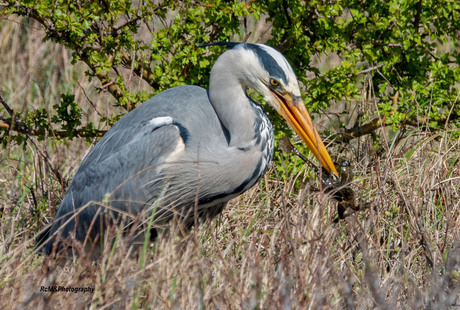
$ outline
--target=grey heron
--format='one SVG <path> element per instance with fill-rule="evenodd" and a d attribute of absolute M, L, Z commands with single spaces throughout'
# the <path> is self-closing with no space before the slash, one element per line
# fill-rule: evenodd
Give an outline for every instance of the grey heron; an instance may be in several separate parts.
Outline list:
<path fill-rule="evenodd" d="M 221 212 L 229 200 L 241 194 L 256 184 L 265 173 L 271 162 L 274 151 L 274 136 L 271 123 L 262 107 L 247 95 L 247 88 L 255 90 L 280 114 L 302 139 L 330 175 L 338 175 L 330 156 L 316 130 L 302 100 L 297 78 L 291 66 L 282 54 L 269 46 L 257 44 L 220 42 L 228 48 L 217 60 L 213 66 L 210 75 L 209 91 L 198 86 L 178 86 L 164 91 L 153 97 L 123 117 L 107 132 L 82 161 L 63 199 L 52 225 L 37 238 L 39 243 L 44 243 L 45 252 L 50 253 L 54 247 L 71 235 L 81 242 L 88 238 L 95 239 L 102 234 L 106 225 L 109 212 L 112 216 L 109 221 L 115 219 L 121 214 L 147 217 L 154 212 L 154 226 L 162 226 L 175 217 L 187 227 L 193 226 L 195 217 L 211 218 Z"/>

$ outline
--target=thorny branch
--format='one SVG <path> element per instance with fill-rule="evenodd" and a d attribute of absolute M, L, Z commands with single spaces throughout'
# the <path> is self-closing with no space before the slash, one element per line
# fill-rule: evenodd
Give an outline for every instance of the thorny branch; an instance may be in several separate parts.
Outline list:
<path fill-rule="evenodd" d="M 344 142 L 346 143 L 352 140 L 371 133 L 380 128 L 385 127 L 385 118 L 374 118 L 374 119 L 362 125 L 358 125 L 337 134 L 335 142 Z M 429 125 L 427 124 L 429 119 L 428 117 L 420 117 L 417 119 L 411 119 L 409 118 L 401 121 L 399 126 L 401 127 L 407 125 L 415 127 L 428 127 Z M 441 121 L 447 121 L 455 119 L 460 117 L 459 115 L 452 113 L 450 115 L 445 117 L 445 119 L 441 119 Z"/>
<path fill-rule="evenodd" d="M 91 63 L 88 51 L 94 50 L 96 47 L 84 46 L 74 48 L 75 53 L 78 54 L 81 60 L 86 63 L 96 77 L 100 80 L 103 85 L 108 85 L 104 88 L 120 102 L 125 95 L 124 92 L 117 83 L 115 83 L 108 73 L 105 73 L 99 70 Z M 16 4 L 18 10 L 24 11 L 27 16 L 35 20 L 42 25 L 50 36 L 54 37 L 63 42 L 69 41 L 68 34 L 67 32 L 60 32 L 55 28 L 54 24 L 45 19 L 37 13 L 34 9 L 28 8 L 19 4 Z M 147 68 L 135 68 L 134 72 L 148 82 L 152 87 L 156 86 L 153 73 Z M 115 34 L 122 28 L 138 21 L 140 17 L 137 17 L 113 30 Z M 133 103 L 128 101 L 122 106 L 129 111 L 136 107 Z M 123 56 L 125 63 L 131 63 L 132 61 L 130 57 L 125 53 Z"/>
<path fill-rule="evenodd" d="M 11 120 L 8 120 L 0 116 L 0 129 L 11 131 L 16 131 L 25 134 L 27 138 L 35 147 L 39 153 L 45 160 L 46 164 L 48 165 L 52 172 L 64 188 L 68 187 L 67 186 L 67 182 L 62 176 L 58 169 L 55 167 L 46 150 L 40 148 L 39 144 L 34 137 L 40 134 L 39 130 L 30 129 L 27 125 L 20 121 L 13 110 L 4 99 L 0 93 L 0 102 L 11 118 Z M 72 133 L 79 136 L 86 136 L 90 137 L 94 136 L 94 132 L 88 132 L 84 130 L 79 131 L 77 130 Z M 55 131 L 53 133 L 55 137 L 60 137 L 62 138 L 68 136 L 68 131 Z M 101 136 L 106 132 L 98 130 L 96 133 L 97 136 Z"/>
<path fill-rule="evenodd" d="M 42 130 L 32 129 L 28 128 L 25 124 L 20 121 L 16 119 L 12 120 L 11 121 L 0 116 L 0 128 L 9 131 L 13 131 L 22 133 L 31 136 L 38 136 L 43 133 Z M 54 137 L 60 139 L 67 138 L 71 132 L 75 136 L 83 138 L 102 137 L 106 132 L 106 130 L 100 130 L 90 131 L 82 129 L 83 130 L 73 130 L 72 132 L 65 130 L 51 130 Z M 16 114 L 14 118 L 17 118 Z"/>

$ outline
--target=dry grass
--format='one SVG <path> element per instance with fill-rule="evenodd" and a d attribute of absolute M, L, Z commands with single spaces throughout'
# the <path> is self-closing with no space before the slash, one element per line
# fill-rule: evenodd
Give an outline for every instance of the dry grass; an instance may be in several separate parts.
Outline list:
<path fill-rule="evenodd" d="M 334 224 L 337 204 L 313 188 L 318 186 L 317 180 L 305 180 L 305 171 L 287 177 L 287 182 L 281 182 L 274 172 L 267 175 L 261 184 L 233 201 L 219 218 L 184 237 L 162 237 L 148 250 L 144 259 L 140 255 L 129 255 L 125 244 L 120 240 L 113 249 L 108 246 L 104 255 L 95 263 L 85 259 L 49 259 L 32 254 L 32 238 L 51 219 L 42 215 L 55 212 L 63 192 L 43 160 L 37 147 L 49 153 L 52 162 L 66 178 L 70 179 L 88 147 L 84 142 L 57 145 L 43 141 L 37 146 L 29 145 L 25 150 L 13 144 L 0 152 L 0 196 L 1 211 L 0 226 L 0 304 L 6 308 L 183 308 L 342 309 L 426 309 L 460 308 L 460 170 L 459 165 L 460 143 L 450 132 L 432 133 L 414 130 L 403 137 L 393 134 L 382 134 L 383 148 L 374 150 L 370 142 L 364 138 L 340 149 L 331 149 L 332 154 L 342 153 L 352 160 L 355 177 L 352 186 L 361 200 L 371 207 Z M 40 32 L 31 25 L 5 23 L 0 28 L 0 66 L 5 73 L 0 78 L 0 92 L 18 109 L 46 104 L 51 106 L 65 88 L 76 94 L 78 102 L 85 102 L 87 95 L 100 111 L 108 108 L 103 104 L 108 95 L 95 93 L 93 86 L 80 76 L 83 68 L 68 65 L 69 53 L 49 43 L 41 43 Z M 39 288 L 52 285 L 67 287 L 93 287 L 93 293 L 42 293 Z M 88 118 L 94 119 L 94 108 L 88 108 Z M 304 179 L 299 190 L 295 185 L 297 179 Z M 44 91 L 42 96 L 35 80 Z M 287 168 L 291 163 L 285 162 L 281 165 Z"/>

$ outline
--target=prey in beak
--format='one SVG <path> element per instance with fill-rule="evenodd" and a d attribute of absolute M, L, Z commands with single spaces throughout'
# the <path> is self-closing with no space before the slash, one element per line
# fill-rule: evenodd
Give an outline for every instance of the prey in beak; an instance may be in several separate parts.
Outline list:
<path fill-rule="evenodd" d="M 323 168 L 332 176 L 339 177 L 338 173 L 324 144 L 318 133 L 306 108 L 301 98 L 297 97 L 293 98 L 288 92 L 281 93 L 274 89 L 270 89 L 279 105 L 279 112 L 281 115 L 302 139 L 310 150 L 319 161 Z"/>

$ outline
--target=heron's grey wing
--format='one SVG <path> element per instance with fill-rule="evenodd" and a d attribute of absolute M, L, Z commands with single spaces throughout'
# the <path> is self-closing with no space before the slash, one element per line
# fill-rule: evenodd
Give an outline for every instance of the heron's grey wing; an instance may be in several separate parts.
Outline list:
<path fill-rule="evenodd" d="M 179 86 L 160 93 L 126 115 L 113 126 L 87 155 L 80 165 L 58 211 L 51 233 L 52 234 L 59 229 L 64 238 L 72 231 L 76 230 L 76 238 L 82 240 L 86 237 L 88 227 L 92 225 L 92 231 L 100 232 L 99 222 L 92 223 L 99 213 L 105 210 L 101 205 L 89 202 L 109 201 L 111 207 L 137 214 L 157 198 L 163 188 L 164 171 L 174 171 L 175 181 L 171 182 L 176 188 L 167 192 L 177 199 L 171 202 L 172 205 L 196 200 L 195 185 L 189 181 L 187 190 L 181 190 L 185 179 L 196 179 L 197 173 L 185 167 L 162 170 L 165 161 L 171 160 L 171 155 L 177 156 L 186 145 L 187 149 L 185 160 L 196 161 L 196 157 L 193 153 L 197 151 L 197 144 L 213 146 L 219 141 L 225 140 L 225 136 L 219 131 L 220 123 L 209 101 L 207 92 L 202 88 L 191 86 Z M 75 211 L 79 212 L 78 225 L 74 218 Z M 183 176 L 183 171 L 188 171 L 189 178 Z M 53 242 L 52 240 L 47 245 L 48 251 Z M 68 220 L 70 223 L 61 228 Z M 194 133 L 189 135 L 187 129 Z M 163 212 L 162 217 L 167 213 Z"/>
<path fill-rule="evenodd" d="M 163 186 L 163 175 L 161 167 L 163 163 L 182 141 L 178 127 L 171 124 L 167 124 L 160 126 L 146 122 L 134 134 L 131 129 L 123 132 L 123 126 L 118 126 L 116 133 L 112 135 L 108 141 L 100 141 L 106 143 L 98 143 L 91 152 L 91 158 L 86 160 L 79 168 L 63 200 L 56 216 L 56 220 L 51 231 L 52 235 L 58 228 L 62 237 L 66 237 L 71 232 L 75 230 L 77 239 L 84 240 L 91 226 L 91 235 L 95 236 L 102 228 L 99 219 L 101 214 L 108 211 L 99 202 L 106 201 L 112 209 L 125 211 L 135 215 L 140 213 L 148 201 L 153 201 L 159 194 Z M 126 135 L 131 136 L 131 140 L 126 139 Z M 121 145 L 118 141 L 125 141 Z M 118 139 L 111 142 L 110 139 Z M 70 222 L 65 225 L 66 220 Z M 74 216 L 78 212 L 78 217 Z"/>

